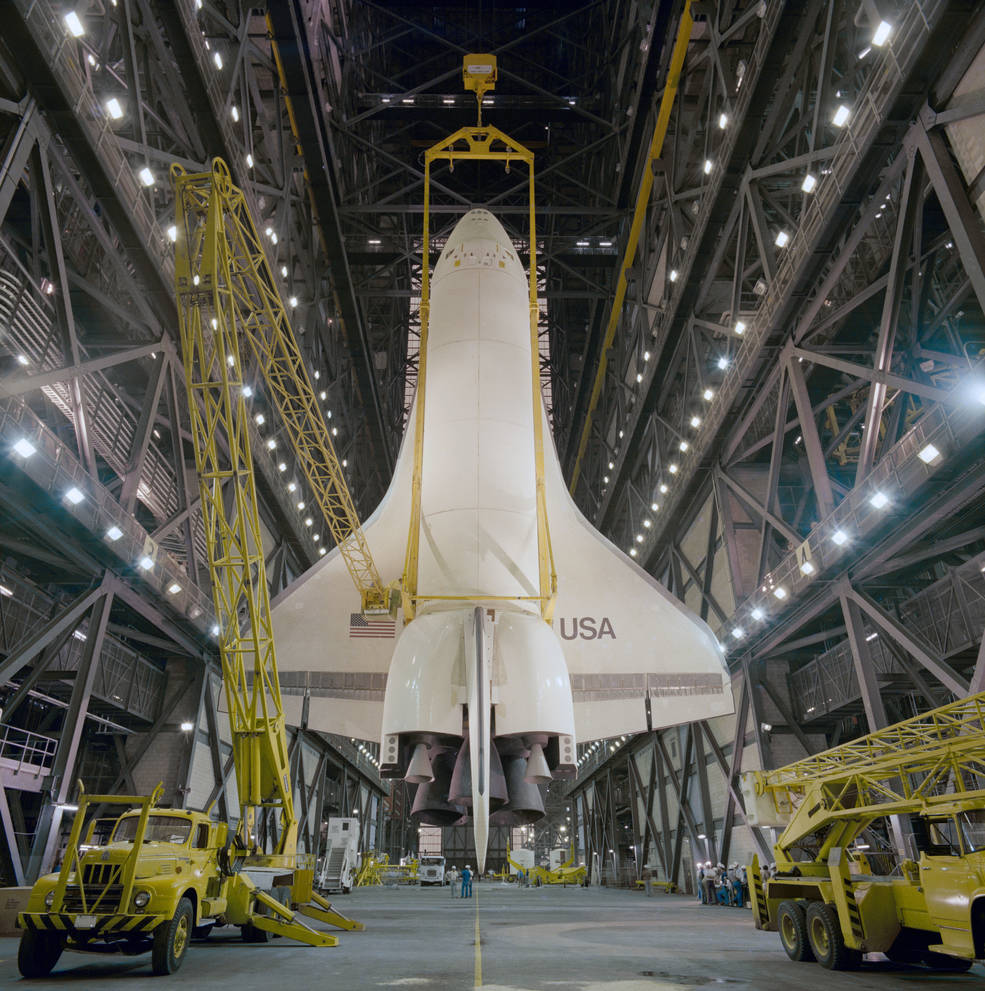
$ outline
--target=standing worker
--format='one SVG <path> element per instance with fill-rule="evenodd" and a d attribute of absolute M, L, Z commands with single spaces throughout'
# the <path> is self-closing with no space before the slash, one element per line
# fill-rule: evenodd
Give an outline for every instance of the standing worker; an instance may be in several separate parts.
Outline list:
<path fill-rule="evenodd" d="M 472 897 L 472 875 L 470 865 L 466 864 L 462 872 L 461 898 Z"/>
<path fill-rule="evenodd" d="M 743 908 L 748 900 L 748 893 L 747 870 L 746 865 L 737 865 L 735 873 L 735 885 L 738 897 L 738 907 Z"/>
<path fill-rule="evenodd" d="M 702 883 L 704 887 L 705 897 L 703 903 L 707 905 L 714 905 L 716 901 L 715 884 L 715 873 L 709 860 L 705 864 Z"/>
<path fill-rule="evenodd" d="M 449 884 L 451 897 L 454 898 L 456 895 L 456 887 L 458 879 L 458 874 L 454 866 L 450 866 L 446 874 L 446 882 Z"/>

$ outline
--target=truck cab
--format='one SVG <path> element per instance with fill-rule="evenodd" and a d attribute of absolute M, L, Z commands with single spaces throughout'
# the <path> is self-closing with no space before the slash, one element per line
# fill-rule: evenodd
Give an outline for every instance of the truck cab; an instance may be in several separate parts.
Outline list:
<path fill-rule="evenodd" d="M 985 809 L 957 811 L 920 820 L 925 826 L 913 829 L 919 855 L 918 868 L 928 913 L 940 930 L 940 946 L 934 949 L 967 958 L 985 958 L 985 819 Z"/>
<path fill-rule="evenodd" d="M 205 934 L 224 909 L 219 861 L 226 842 L 227 827 L 200 813 L 155 807 L 152 795 L 114 820 L 91 819 L 84 838 L 80 835 L 91 800 L 81 802 L 60 872 L 42 876 L 31 890 L 27 909 L 18 916 L 18 926 L 23 930 L 19 959 L 24 976 L 42 976 L 49 973 L 64 949 L 134 954 L 152 950 L 154 973 L 172 973 L 179 966 L 193 934 Z"/>
<path fill-rule="evenodd" d="M 419 882 L 422 887 L 426 885 L 443 885 L 445 870 L 445 857 L 438 855 L 425 855 L 420 858 L 417 875 Z"/>

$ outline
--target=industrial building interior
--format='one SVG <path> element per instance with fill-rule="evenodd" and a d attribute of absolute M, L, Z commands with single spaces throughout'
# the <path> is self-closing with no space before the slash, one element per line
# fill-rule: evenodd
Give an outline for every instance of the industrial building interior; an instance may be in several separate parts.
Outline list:
<path fill-rule="evenodd" d="M 257 510 L 255 602 L 279 604 L 348 541 L 303 452 L 265 362 L 243 350 L 242 421 L 196 413 L 185 330 L 195 305 L 175 183 L 224 163 L 256 230 L 255 252 L 297 357 L 284 390 L 303 383 L 336 487 L 361 522 L 371 519 L 413 438 L 428 280 L 457 223 L 473 207 L 492 212 L 531 279 L 532 359 L 564 482 L 587 523 L 710 629 L 724 659 L 734 712 L 577 741 L 571 774 L 554 773 L 529 821 L 490 818 L 487 856 L 469 822 L 411 816 L 426 775 L 390 775 L 379 735 L 362 738 L 313 715 L 327 698 L 353 707 L 382 695 L 384 681 L 299 679 L 280 653 L 287 724 L 278 737 L 298 855 L 324 880 L 332 820 L 351 820 L 361 862 L 333 896 L 335 946 L 302 946 L 269 924 L 212 927 L 201 908 L 180 977 L 194 986 L 268 987 L 271 976 L 341 987 L 641 989 L 970 986 L 985 978 L 985 457 L 985 4 L 972 0 L 454 0 L 2 0 L 0 17 L 0 826 L 0 987 L 29 982 L 17 951 L 32 885 L 76 856 L 86 796 L 133 796 L 134 807 L 200 811 L 235 830 L 246 796 L 222 609 L 247 626 L 244 608 L 217 602 L 216 521 L 240 493 L 234 450 L 243 447 Z M 824 775 L 876 810 L 840 845 L 783 847 L 782 829 L 758 808 L 789 765 L 803 794 Z M 90 938 L 76 922 L 58 924 L 56 963 L 34 974 L 36 987 L 131 987 L 151 977 L 150 942 L 113 942 L 114 954 L 60 953 Z M 944 801 L 976 825 L 960 847 L 962 916 L 925 926 L 937 903 L 925 890 L 919 817 Z M 426 152 L 457 131 L 489 125 L 534 154 L 536 191 L 522 163 L 426 161 Z M 634 636 L 610 617 L 601 586 L 593 615 L 545 614 L 563 646 Z M 574 704 L 604 708 L 634 692 L 657 696 L 612 676 L 570 675 Z M 471 903 L 452 885 L 424 887 L 423 860 L 438 857 L 446 870 L 485 863 Z M 897 898 L 893 952 L 879 952 L 865 898 Z M 287 832 L 261 807 L 256 849 L 284 853 Z M 379 627 L 364 599 L 347 611 L 349 641 Z M 463 88 L 472 55 L 495 66 L 495 88 Z M 791 892 L 819 864 L 819 895 L 768 895 L 784 876 Z M 202 464 L 230 456 L 235 469 L 208 495 Z M 177 970 L 185 944 L 161 959 L 155 934 L 153 973 Z M 821 961 L 822 908 L 834 919 L 832 960 Z M 723 865 L 711 901 L 702 904 L 704 865 Z M 217 858 L 224 885 L 239 869 L 229 846 Z M 251 661 L 238 687 L 254 694 L 262 677 Z M 936 931 L 912 952 L 903 937 Z"/>

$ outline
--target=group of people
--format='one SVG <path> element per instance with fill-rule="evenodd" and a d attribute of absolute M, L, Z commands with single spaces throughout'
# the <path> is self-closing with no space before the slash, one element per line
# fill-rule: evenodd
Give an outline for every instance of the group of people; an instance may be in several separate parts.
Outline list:
<path fill-rule="evenodd" d="M 722 863 L 715 865 L 708 861 L 697 865 L 697 886 L 699 899 L 702 904 L 744 907 L 748 899 L 748 890 L 747 871 L 745 865 L 733 863 L 726 868 Z"/>
<path fill-rule="evenodd" d="M 470 865 L 466 864 L 460 874 L 454 867 L 450 867 L 445 871 L 445 883 L 450 886 L 451 897 L 455 897 L 456 893 L 457 884 L 460 878 L 461 884 L 460 898 L 468 898 L 472 897 L 472 888 L 473 874 Z"/>

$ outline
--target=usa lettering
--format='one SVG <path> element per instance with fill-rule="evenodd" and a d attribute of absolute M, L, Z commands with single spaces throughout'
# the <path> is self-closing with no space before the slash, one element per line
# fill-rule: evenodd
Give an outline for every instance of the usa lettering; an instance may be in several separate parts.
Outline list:
<path fill-rule="evenodd" d="M 597 620 L 593 617 L 575 617 L 569 620 L 559 619 L 559 635 L 564 640 L 573 640 L 577 638 L 584 640 L 591 640 L 608 638 L 616 639 L 616 635 L 608 617 Z"/>

